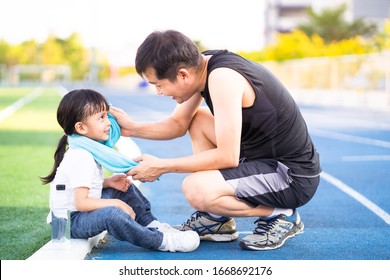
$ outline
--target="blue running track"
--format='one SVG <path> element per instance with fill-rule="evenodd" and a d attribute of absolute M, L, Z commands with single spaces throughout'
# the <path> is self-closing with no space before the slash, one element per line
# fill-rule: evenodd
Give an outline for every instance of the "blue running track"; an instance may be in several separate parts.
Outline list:
<path fill-rule="evenodd" d="M 175 253 L 150 251 L 115 239 L 109 236 L 107 242 L 92 251 L 86 259 L 93 260 L 273 260 L 390 260 L 390 112 L 375 112 L 365 109 L 353 109 L 306 106 L 300 105 L 313 139 L 320 153 L 323 171 L 321 184 L 314 198 L 306 205 L 298 209 L 305 226 L 304 233 L 288 240 L 280 249 L 269 251 L 248 251 L 239 248 L 238 241 L 226 243 L 201 242 L 200 248 L 190 253 Z M 187 220 L 194 211 L 189 205 L 181 192 L 181 182 L 186 174 L 166 174 L 158 182 L 141 184 L 141 189 L 151 202 L 153 212 L 160 221 L 172 224 L 180 224 Z M 141 89 L 137 92 L 105 88 L 95 88 L 106 95 L 114 106 L 122 108 L 136 121 L 152 121 L 167 116 L 175 106 L 174 102 L 168 98 L 148 93 L 143 93 Z M 162 157 L 177 157 L 191 154 L 190 139 L 186 136 L 172 141 L 156 141 L 133 139 L 143 152 Z M 236 222 L 240 233 L 240 238 L 252 232 L 256 218 L 237 218 Z"/>

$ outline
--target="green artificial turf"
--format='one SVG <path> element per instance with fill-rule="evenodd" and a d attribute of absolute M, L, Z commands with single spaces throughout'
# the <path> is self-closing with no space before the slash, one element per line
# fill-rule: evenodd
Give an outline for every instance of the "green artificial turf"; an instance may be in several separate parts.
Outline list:
<path fill-rule="evenodd" d="M 34 99 L 20 108 L 13 114 L 0 121 L 0 239 L 0 260 L 14 260 L 25 259 L 32 255 L 39 248 L 50 240 L 50 226 L 45 222 L 49 209 L 49 186 L 41 184 L 39 177 L 48 175 L 53 165 L 53 156 L 61 131 L 56 119 L 56 110 L 61 97 L 57 88 L 42 88 L 39 95 Z M 21 98 L 31 93 L 35 89 L 29 88 L 0 88 L 0 112 Z"/>

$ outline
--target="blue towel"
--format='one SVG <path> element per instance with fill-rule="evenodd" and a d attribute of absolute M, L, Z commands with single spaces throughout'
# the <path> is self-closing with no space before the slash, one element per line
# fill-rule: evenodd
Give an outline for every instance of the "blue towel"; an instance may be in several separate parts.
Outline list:
<path fill-rule="evenodd" d="M 106 142 L 101 142 L 95 141 L 87 137 L 76 134 L 68 135 L 69 148 L 81 148 L 86 150 L 92 154 L 96 162 L 100 164 L 105 168 L 110 171 L 114 173 L 125 173 L 138 164 L 124 155 L 118 152 L 112 148 L 120 138 L 120 127 L 115 118 L 115 117 L 108 113 L 108 117 L 111 123 L 111 127 L 109 133 L 109 138 Z"/>

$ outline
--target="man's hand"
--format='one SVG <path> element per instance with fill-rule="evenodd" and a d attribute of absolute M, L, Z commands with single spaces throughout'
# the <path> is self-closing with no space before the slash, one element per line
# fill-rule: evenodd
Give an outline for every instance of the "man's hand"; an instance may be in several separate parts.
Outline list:
<path fill-rule="evenodd" d="M 163 160 L 153 156 L 146 154 L 139 156 L 133 160 L 140 163 L 125 174 L 132 177 L 135 180 L 139 180 L 142 182 L 152 182 L 158 179 L 164 172 L 164 167 Z"/>
<path fill-rule="evenodd" d="M 121 128 L 121 135 L 124 136 L 131 136 L 131 133 L 134 121 L 125 113 L 122 109 L 111 106 L 109 111 L 116 119 L 118 123 Z"/>

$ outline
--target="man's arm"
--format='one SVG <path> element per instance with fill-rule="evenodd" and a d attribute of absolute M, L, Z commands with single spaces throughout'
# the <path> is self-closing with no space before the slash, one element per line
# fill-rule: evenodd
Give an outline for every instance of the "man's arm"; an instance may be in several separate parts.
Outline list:
<path fill-rule="evenodd" d="M 209 86 L 214 109 L 215 120 L 215 148 L 186 157 L 166 159 L 161 159 L 148 155 L 144 155 L 138 158 L 141 163 L 136 167 L 132 169 L 129 173 L 134 179 L 146 181 L 153 181 L 161 175 L 165 173 L 178 172 L 194 172 L 208 170 L 213 170 L 233 167 L 237 166 L 239 160 L 242 120 L 242 103 L 244 93 L 247 87 L 247 81 L 238 73 L 230 69 L 220 68 L 212 72 L 209 79 Z"/>
<path fill-rule="evenodd" d="M 213 102 L 215 133 L 215 148 L 187 157 L 169 160 L 167 166 L 169 172 L 193 172 L 207 170 L 213 170 L 234 167 L 238 165 L 240 153 L 240 148 L 242 121 L 242 101 L 247 81 L 237 72 L 226 68 L 220 68 L 213 71 L 209 77 L 209 87 L 211 98 Z"/>
<path fill-rule="evenodd" d="M 110 107 L 110 113 L 112 113 L 117 120 L 121 128 L 121 135 L 126 136 L 146 139 L 155 140 L 167 140 L 176 138 L 185 135 L 188 129 L 194 115 L 202 100 L 200 93 L 193 95 L 188 101 L 181 104 L 178 104 L 171 115 L 165 119 L 159 121 L 146 123 L 140 122 L 135 122 L 121 109 L 114 107 Z"/>

